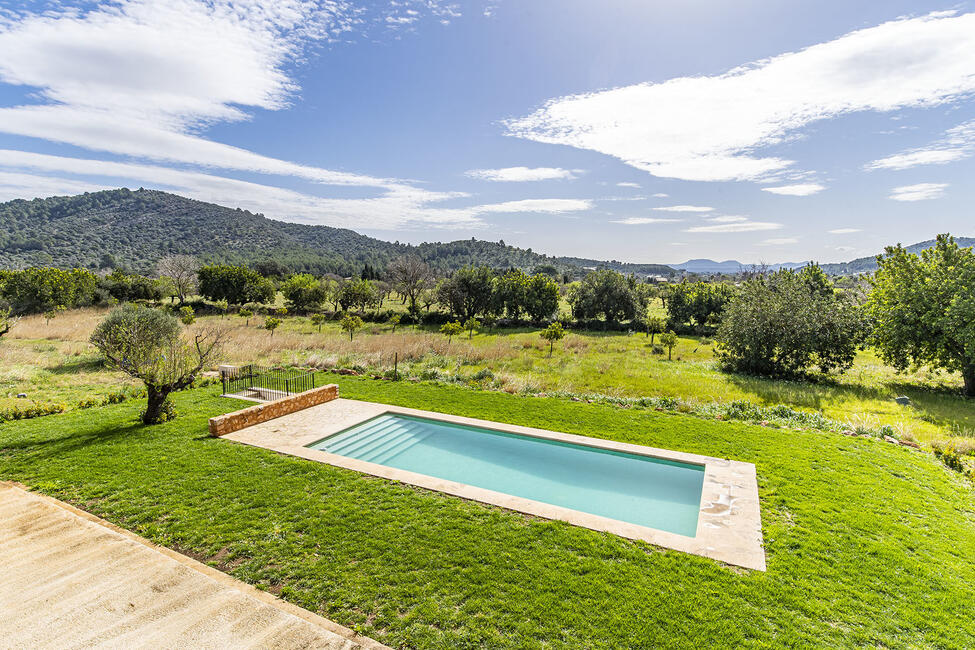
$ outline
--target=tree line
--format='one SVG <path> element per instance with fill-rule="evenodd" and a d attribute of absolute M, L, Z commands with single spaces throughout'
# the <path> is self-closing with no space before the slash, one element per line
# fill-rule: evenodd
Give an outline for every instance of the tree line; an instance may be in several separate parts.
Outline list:
<path fill-rule="evenodd" d="M 272 303 L 280 290 L 290 312 L 319 313 L 326 307 L 337 313 L 379 309 L 395 292 L 407 307 L 407 317 L 419 320 L 436 306 L 440 313 L 464 322 L 475 320 L 527 320 L 545 324 L 557 320 L 586 327 L 591 321 L 628 326 L 652 336 L 682 329 L 714 334 L 718 361 L 727 370 L 776 377 L 799 377 L 814 371 L 821 373 L 841 372 L 851 367 L 858 349 L 871 344 L 885 361 L 900 370 L 922 365 L 960 372 L 966 395 L 975 396 L 975 253 L 943 234 L 933 247 L 915 255 L 896 245 L 878 257 L 878 271 L 863 283 L 839 287 L 817 266 L 754 274 L 740 282 L 686 282 L 656 285 L 607 269 L 591 271 L 580 281 L 563 284 L 549 274 L 469 266 L 439 277 L 419 256 L 396 257 L 385 269 L 371 268 L 368 277 L 346 278 L 297 273 L 275 278 L 247 266 L 199 265 L 189 256 L 171 256 L 161 261 L 154 278 L 117 270 L 103 277 L 83 269 L 31 268 L 0 273 L 0 335 L 9 328 L 9 314 L 37 313 L 92 304 L 186 299 L 198 294 L 214 303 L 248 309 L 248 305 Z M 559 311 L 561 297 L 569 304 L 572 319 Z M 667 317 L 658 316 L 655 300 L 662 302 Z"/>

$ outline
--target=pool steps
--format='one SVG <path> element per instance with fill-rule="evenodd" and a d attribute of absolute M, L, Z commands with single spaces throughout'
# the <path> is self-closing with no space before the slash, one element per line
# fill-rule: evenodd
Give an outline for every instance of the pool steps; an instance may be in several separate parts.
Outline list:
<path fill-rule="evenodd" d="M 324 451 L 355 458 L 364 461 L 382 464 L 402 452 L 420 442 L 432 433 L 421 424 L 407 420 L 391 418 L 389 422 L 381 424 L 364 436 L 353 430 L 340 435 L 326 445 Z"/>

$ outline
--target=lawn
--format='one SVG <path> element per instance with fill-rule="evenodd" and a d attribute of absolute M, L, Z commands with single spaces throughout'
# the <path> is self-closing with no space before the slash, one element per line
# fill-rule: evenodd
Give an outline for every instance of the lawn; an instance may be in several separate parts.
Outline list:
<path fill-rule="evenodd" d="M 706 420 L 690 416 L 428 384 L 396 383 L 341 377 L 342 395 L 751 462 L 757 466 L 769 571 L 749 572 L 704 559 L 557 522 L 548 521 L 206 436 L 206 418 L 243 405 L 217 396 L 213 386 L 178 394 L 179 420 L 149 428 L 134 423 L 140 405 L 134 402 L 71 413 L 0 425 L 0 476 L 69 501 L 160 543 L 205 559 L 223 570 L 393 646 L 432 648 L 497 647 L 975 647 L 975 511 L 972 485 L 927 454 L 872 440 Z"/>

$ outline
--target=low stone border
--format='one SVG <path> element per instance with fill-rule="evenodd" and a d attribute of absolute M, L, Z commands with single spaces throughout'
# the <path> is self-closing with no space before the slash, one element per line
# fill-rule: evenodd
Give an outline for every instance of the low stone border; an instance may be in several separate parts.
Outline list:
<path fill-rule="evenodd" d="M 241 429 L 331 401 L 338 398 L 338 386 L 334 384 L 329 384 L 300 393 L 219 416 L 214 417 L 209 419 L 209 431 L 211 436 L 218 437 L 237 431 Z"/>

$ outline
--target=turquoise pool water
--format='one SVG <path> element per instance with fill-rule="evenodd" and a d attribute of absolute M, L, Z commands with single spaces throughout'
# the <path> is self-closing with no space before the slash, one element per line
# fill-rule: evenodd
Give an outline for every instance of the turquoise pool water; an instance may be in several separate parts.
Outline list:
<path fill-rule="evenodd" d="M 478 487 L 687 536 L 695 537 L 704 478 L 704 466 L 636 455 L 398 414 L 384 414 L 312 444 L 310 448 L 408 471 Z"/>

